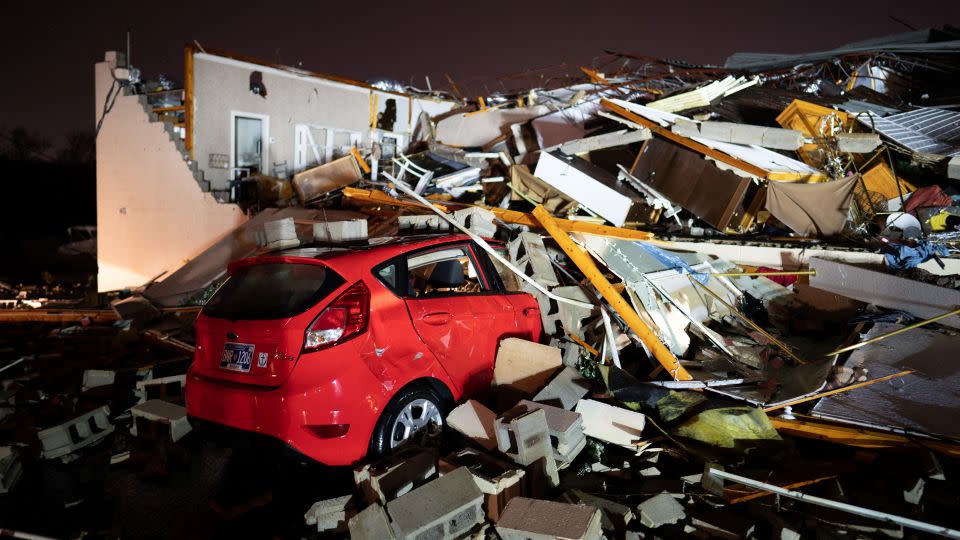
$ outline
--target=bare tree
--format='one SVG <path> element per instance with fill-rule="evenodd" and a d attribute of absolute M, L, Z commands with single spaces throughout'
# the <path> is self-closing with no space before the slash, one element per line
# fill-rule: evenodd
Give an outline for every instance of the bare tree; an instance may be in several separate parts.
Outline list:
<path fill-rule="evenodd" d="M 52 146 L 49 140 L 35 133 L 29 133 L 24 127 L 17 127 L 6 133 L 0 133 L 0 157 L 12 160 L 28 160 L 35 159 L 50 160 L 50 156 L 46 153 Z"/>

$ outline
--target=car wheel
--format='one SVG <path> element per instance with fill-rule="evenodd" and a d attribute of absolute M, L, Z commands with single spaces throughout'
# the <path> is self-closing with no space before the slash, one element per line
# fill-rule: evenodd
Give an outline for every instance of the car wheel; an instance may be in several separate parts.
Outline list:
<path fill-rule="evenodd" d="M 416 437 L 438 438 L 442 431 L 444 419 L 448 411 L 448 404 L 434 390 L 424 387 L 416 386 L 401 390 L 389 403 L 378 421 L 373 433 L 370 444 L 370 455 L 381 455 L 392 450 Z"/>

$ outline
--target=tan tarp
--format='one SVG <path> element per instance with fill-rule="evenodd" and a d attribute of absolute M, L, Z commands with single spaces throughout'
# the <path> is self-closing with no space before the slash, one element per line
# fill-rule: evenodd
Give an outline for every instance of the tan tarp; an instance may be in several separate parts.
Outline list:
<path fill-rule="evenodd" d="M 303 204 L 319 196 L 329 192 L 354 183 L 361 179 L 361 171 L 355 159 L 348 155 L 325 164 L 306 170 L 295 175 L 292 182 L 298 197 Z"/>
<path fill-rule="evenodd" d="M 828 237 L 836 235 L 842 230 L 848 214 L 855 187 L 859 177 L 855 175 L 840 180 L 814 184 L 770 181 L 768 185 L 766 208 L 770 213 L 797 233 L 806 236 Z"/>

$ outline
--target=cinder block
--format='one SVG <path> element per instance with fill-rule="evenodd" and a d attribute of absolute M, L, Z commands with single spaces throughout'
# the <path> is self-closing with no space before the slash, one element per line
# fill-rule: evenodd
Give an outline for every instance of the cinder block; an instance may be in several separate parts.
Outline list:
<path fill-rule="evenodd" d="M 641 523 L 648 528 L 656 528 L 668 524 L 675 524 L 686 517 L 684 508 L 672 495 L 665 493 L 661 493 L 644 501 L 638 506 L 638 510 Z"/>
<path fill-rule="evenodd" d="M 691 516 L 690 525 L 712 538 L 731 540 L 737 540 L 743 538 L 755 538 L 756 520 L 747 516 L 743 516 L 725 509 L 713 509 L 699 512 Z"/>
<path fill-rule="evenodd" d="M 564 500 L 573 504 L 581 504 L 594 507 L 600 510 L 601 514 L 601 528 L 606 531 L 623 530 L 636 517 L 631 507 L 578 490 L 574 489 L 567 492 L 563 495 Z"/>
<path fill-rule="evenodd" d="M 158 399 L 170 402 L 181 402 L 184 397 L 184 387 L 186 378 L 185 374 L 177 375 L 159 378 L 142 380 L 136 383 L 136 394 L 139 399 L 138 403 L 142 403 L 148 400 Z"/>
<path fill-rule="evenodd" d="M 550 434 L 545 412 L 540 409 L 529 411 L 522 408 L 516 408 L 497 419 L 496 430 L 498 449 L 520 465 L 532 467 L 531 474 L 532 491 L 540 492 L 541 477 L 545 477 L 551 486 L 559 485 L 559 478 L 550 441 Z"/>
<path fill-rule="evenodd" d="M 584 431 L 586 435 L 606 442 L 632 449 L 636 448 L 635 441 L 640 439 L 645 423 L 645 416 L 639 413 L 593 400 L 581 399 L 574 410 L 583 416 Z"/>
<path fill-rule="evenodd" d="M 803 134 L 795 130 L 726 122 L 719 122 L 707 121 L 699 124 L 699 136 L 716 141 L 747 145 L 754 145 L 783 150 L 795 150 L 801 147 L 803 143 Z M 689 131 L 687 127 L 672 130 L 677 133 Z"/>
<path fill-rule="evenodd" d="M 508 245 L 511 261 L 526 274 L 545 287 L 553 287 L 560 284 L 542 239 L 539 234 L 528 232 L 523 232 Z"/>
<path fill-rule="evenodd" d="M 733 129 L 734 124 L 726 122 L 711 122 L 702 122 L 699 127 L 700 135 L 701 137 L 718 141 L 732 142 L 733 136 Z"/>
<path fill-rule="evenodd" d="M 591 317 L 593 313 L 593 309 L 580 307 L 565 303 L 560 302 L 558 305 L 559 314 L 561 322 L 564 328 L 568 333 L 573 332 L 582 337 L 583 320 Z M 591 303 L 592 301 L 580 286 L 564 286 L 552 289 L 551 292 L 561 297 L 587 303 Z"/>
<path fill-rule="evenodd" d="M 399 227 L 402 230 L 420 230 L 445 231 L 450 229 L 450 224 L 439 216 L 434 214 L 428 215 L 410 215 L 398 217 Z"/>
<path fill-rule="evenodd" d="M 501 341 L 497 353 L 493 382 L 494 386 L 507 386 L 527 395 L 533 395 L 542 388 L 562 364 L 561 350 L 518 338 L 508 338 Z"/>
<path fill-rule="evenodd" d="M 459 467 L 465 467 L 469 469 L 481 491 L 485 496 L 485 505 L 487 517 L 496 523 L 505 505 L 514 497 L 525 495 L 524 477 L 526 472 L 512 464 L 484 453 L 471 449 L 465 449 L 440 460 L 440 469 L 442 475 Z"/>
<path fill-rule="evenodd" d="M 270 249 L 298 246 L 300 242 L 297 236 L 294 219 L 291 217 L 283 219 L 265 222 L 263 225 L 263 235 L 260 244 Z"/>
<path fill-rule="evenodd" d="M 548 540 L 557 538 L 575 540 L 597 540 L 601 538 L 601 517 L 599 509 L 590 506 L 578 505 L 520 497 L 516 497 L 509 502 L 496 526 L 497 532 L 503 540 Z"/>
<path fill-rule="evenodd" d="M 767 127 L 733 123 L 731 125 L 729 142 L 737 144 L 752 145 L 758 145 L 762 144 L 765 136 L 770 128 Z"/>
<path fill-rule="evenodd" d="M 804 138 L 802 133 L 795 130 L 775 128 L 767 128 L 762 135 L 762 141 L 759 145 L 767 148 L 785 150 L 796 150 L 803 146 Z"/>
<path fill-rule="evenodd" d="M 495 214 L 488 210 L 476 207 L 471 207 L 459 210 L 453 212 L 453 218 L 460 224 L 475 234 L 485 238 L 492 238 L 496 233 L 497 227 L 494 222 Z"/>
<path fill-rule="evenodd" d="M 349 535 L 352 540 L 391 540 L 395 539 L 390 523 L 389 519 L 383 507 L 379 503 L 374 503 L 348 520 Z"/>
<path fill-rule="evenodd" d="M 130 409 L 134 420 L 134 424 L 131 433 L 136 436 L 146 436 L 142 428 L 147 427 L 146 423 L 155 423 L 168 427 L 171 441 L 176 442 L 192 430 L 188 420 L 185 407 L 157 399 L 152 399 L 139 404 Z"/>
<path fill-rule="evenodd" d="M 482 507 L 484 496 L 468 468 L 461 467 L 392 501 L 387 504 L 387 511 L 391 519 L 395 536 L 399 539 L 435 539 L 440 540 L 460 538 L 470 531 L 473 527 L 485 521 Z"/>
<path fill-rule="evenodd" d="M 407 445 L 375 462 L 362 465 L 354 470 L 354 481 L 368 502 L 384 504 L 411 491 L 435 478 L 438 470 L 436 454 L 431 450 L 409 445 Z"/>
<path fill-rule="evenodd" d="M 560 313 L 558 303 L 556 300 L 550 298 L 541 292 L 528 282 L 523 281 L 520 286 L 521 291 L 531 295 L 537 300 L 540 311 L 542 325 L 545 334 L 552 336 L 557 336 L 562 335 L 563 331 L 561 324 Z"/>
<path fill-rule="evenodd" d="M 355 513 L 352 503 L 352 494 L 343 496 L 319 501 L 313 504 L 304 516 L 307 525 L 315 525 L 318 532 L 329 531 L 341 531 L 346 530 L 348 521 Z"/>
<path fill-rule="evenodd" d="M 355 219 L 347 221 L 326 222 L 316 223 L 313 226 L 313 230 L 314 240 L 321 242 L 328 242 L 337 243 L 366 240 L 368 237 L 368 225 L 366 219 Z"/>
<path fill-rule="evenodd" d="M 590 382 L 576 369 L 566 365 L 541 391 L 534 396 L 533 401 L 569 410 L 573 409 L 576 405 L 590 390 Z"/>
<path fill-rule="evenodd" d="M 949 161 L 947 165 L 947 176 L 952 179 L 960 179 L 960 154 L 952 157 Z"/>
<path fill-rule="evenodd" d="M 836 138 L 838 148 L 841 152 L 856 153 L 867 153 L 872 152 L 881 145 L 881 140 L 879 134 L 873 133 L 837 133 Z"/>
<path fill-rule="evenodd" d="M 583 430 L 581 415 L 564 409 L 541 403 L 526 400 L 522 400 L 515 407 L 526 411 L 541 410 L 545 412 L 554 458 L 559 462 L 565 464 L 570 463 L 580 452 L 585 447 L 586 439 Z"/>
<path fill-rule="evenodd" d="M 0 447 L 0 494 L 8 493 L 16 484 L 22 474 L 23 468 L 19 456 L 14 448 L 8 446 Z"/>
<path fill-rule="evenodd" d="M 448 426 L 487 450 L 494 450 L 497 446 L 494 425 L 496 421 L 496 414 L 480 403 L 474 400 L 469 400 L 453 409 L 448 415 L 446 421 Z"/>
<path fill-rule="evenodd" d="M 156 319 L 160 317 L 161 313 L 149 300 L 141 296 L 135 295 L 122 299 L 115 300 L 109 305 L 115 314 L 122 320 L 133 320 L 139 322 L 148 322 Z"/>
<path fill-rule="evenodd" d="M 82 383 L 82 390 L 86 391 L 93 388 L 112 385 L 114 383 L 116 375 L 114 371 L 110 370 L 103 370 L 89 369 L 84 371 Z"/>
<path fill-rule="evenodd" d="M 697 137 L 701 136 L 700 127 L 698 123 L 681 118 L 678 118 L 671 127 L 671 132 L 687 137 Z"/>
<path fill-rule="evenodd" d="M 43 447 L 43 458 L 50 459 L 61 457 L 99 441 L 114 431 L 114 427 L 109 420 L 109 407 L 103 406 L 73 419 L 60 425 L 40 431 L 38 436 Z"/>

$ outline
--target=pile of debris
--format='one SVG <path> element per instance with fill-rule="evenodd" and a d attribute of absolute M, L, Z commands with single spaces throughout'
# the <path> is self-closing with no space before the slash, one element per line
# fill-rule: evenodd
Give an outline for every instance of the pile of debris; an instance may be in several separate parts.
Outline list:
<path fill-rule="evenodd" d="M 538 298 L 545 336 L 540 344 L 512 338 L 500 342 L 491 390 L 452 409 L 440 449 L 414 445 L 356 468 L 356 491 L 316 503 L 306 514 L 306 524 L 360 538 L 577 538 L 667 536 L 795 538 L 832 531 L 902 537 L 904 529 L 957 537 L 956 495 L 946 485 L 960 448 L 958 368 L 948 365 L 960 325 L 960 194 L 950 180 L 960 179 L 960 112 L 952 111 L 960 65 L 960 33 L 946 28 L 802 55 L 735 54 L 723 67 L 689 65 L 618 53 L 583 71 L 579 81 L 556 88 L 526 88 L 485 97 L 436 118 L 424 113 L 409 151 L 384 160 L 376 144 L 281 181 L 297 206 L 265 209 L 204 254 L 114 306 L 115 318 L 148 329 L 152 343 L 186 355 L 191 349 L 189 329 L 156 323 L 171 316 L 188 317 L 217 289 L 231 260 L 307 244 L 362 244 L 404 234 L 457 231 L 468 234 L 516 279 L 504 285 Z M 175 442 L 190 428 L 176 398 L 149 399 L 150 390 L 184 382 L 155 371 L 149 378 L 136 371 L 144 401 L 129 408 L 129 421 L 140 439 Z M 62 458 L 107 436 L 127 413 L 87 407 L 63 425 L 39 424 L 44 457 Z M 880 487 L 879 449 L 896 449 L 916 458 L 891 466 L 907 483 Z M 87 371 L 84 386 L 117 385 L 119 371 Z M 16 481 L 15 452 L 0 457 L 4 486 Z M 846 461 L 820 460 L 813 454 L 829 444 L 836 445 Z M 19 395 L 15 378 L 3 382 L 8 401 Z"/>

